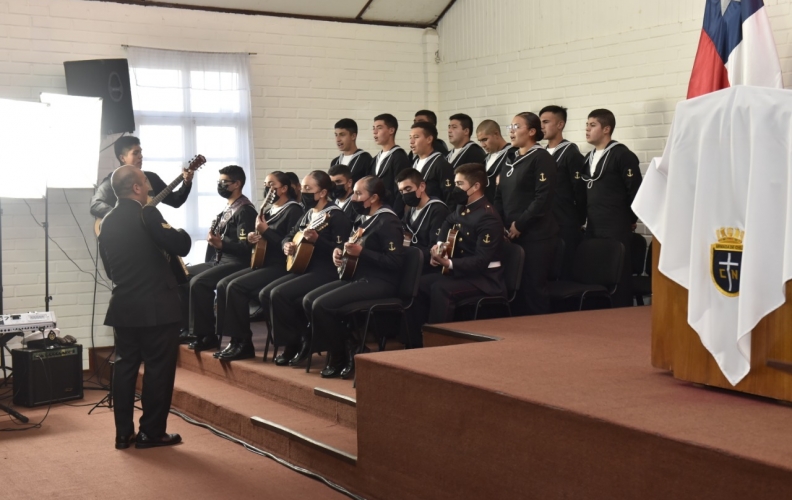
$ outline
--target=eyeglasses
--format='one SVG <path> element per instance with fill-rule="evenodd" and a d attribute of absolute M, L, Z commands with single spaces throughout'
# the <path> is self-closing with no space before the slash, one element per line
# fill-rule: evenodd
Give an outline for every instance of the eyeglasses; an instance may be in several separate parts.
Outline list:
<path fill-rule="evenodd" d="M 509 124 L 506 128 L 510 131 L 515 131 L 519 129 L 521 125 L 517 124 Z"/>
<path fill-rule="evenodd" d="M 221 179 L 222 180 L 218 180 L 217 185 L 220 186 L 225 187 L 229 185 L 230 184 L 232 184 L 237 181 L 233 181 Z"/>

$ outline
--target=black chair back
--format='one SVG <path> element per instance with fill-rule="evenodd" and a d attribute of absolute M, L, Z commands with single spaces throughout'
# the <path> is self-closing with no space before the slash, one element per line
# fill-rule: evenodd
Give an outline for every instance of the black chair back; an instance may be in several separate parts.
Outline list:
<path fill-rule="evenodd" d="M 566 249 L 566 244 L 562 238 L 557 238 L 555 252 L 552 266 L 548 275 L 548 281 L 556 281 L 561 278 L 564 262 L 564 257 Z"/>
<path fill-rule="evenodd" d="M 418 294 L 420 278 L 422 274 L 423 262 L 423 253 L 417 248 L 413 247 L 405 248 L 403 262 L 402 277 L 398 293 L 399 298 L 406 304 L 410 303 Z"/>
<path fill-rule="evenodd" d="M 520 245 L 512 243 L 507 240 L 503 244 L 502 262 L 504 277 L 507 293 L 507 298 L 510 300 L 519 289 L 523 274 L 524 258 L 524 250 Z"/>
<path fill-rule="evenodd" d="M 615 286 L 620 281 L 625 251 L 624 246 L 620 241 L 604 239 L 584 239 L 578 247 L 573 267 L 573 275 L 574 281 L 585 284 L 609 287 Z"/>
<path fill-rule="evenodd" d="M 631 274 L 636 275 L 642 275 L 646 269 L 647 247 L 647 241 L 643 236 L 637 233 L 631 233 L 631 264 L 632 270 Z"/>

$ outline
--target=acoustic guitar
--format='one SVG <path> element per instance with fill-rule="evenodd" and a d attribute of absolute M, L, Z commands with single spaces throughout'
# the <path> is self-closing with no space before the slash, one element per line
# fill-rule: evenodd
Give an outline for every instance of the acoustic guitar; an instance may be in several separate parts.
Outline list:
<path fill-rule="evenodd" d="M 338 268 L 339 277 L 343 280 L 351 281 L 356 269 L 358 261 L 358 256 L 354 256 L 347 254 L 346 249 L 344 249 L 341 259 L 342 263 Z M 354 244 L 358 243 L 361 240 L 364 233 L 364 228 L 358 228 L 350 238 L 348 242 Z"/>
<path fill-rule="evenodd" d="M 318 232 L 329 225 L 330 214 L 325 212 L 311 222 L 306 229 L 295 234 L 292 241 L 295 245 L 293 254 L 287 257 L 286 268 L 287 271 L 301 274 L 305 272 L 312 256 L 315 245 L 304 238 L 304 231 L 312 228 Z"/>
<path fill-rule="evenodd" d="M 161 202 L 166 197 L 183 181 L 183 175 L 181 174 L 158 194 L 152 198 L 150 197 L 146 206 L 155 206 Z M 202 167 L 206 163 L 206 159 L 203 155 L 197 154 L 190 162 L 185 171 L 196 171 Z M 94 227 L 95 234 L 98 238 L 100 231 L 100 225 L 103 218 L 97 218 Z"/>
<path fill-rule="evenodd" d="M 258 269 L 263 265 L 266 253 L 267 243 L 267 239 L 262 237 L 255 245 L 251 253 L 251 269 Z M 269 189 L 262 204 L 258 215 L 263 219 L 266 212 L 270 210 L 274 203 L 276 198 L 276 190 L 272 189 Z M 257 235 L 261 234 L 257 231 L 255 231 Z"/>
<path fill-rule="evenodd" d="M 459 230 L 454 228 L 450 228 L 445 242 L 441 243 L 436 250 L 435 255 L 451 259 L 454 253 L 457 237 Z M 451 273 L 450 269 L 443 267 L 442 272 L 443 275 L 447 275 Z"/>
<path fill-rule="evenodd" d="M 218 235 L 216 231 L 222 216 L 222 213 L 216 217 L 212 222 L 209 229 L 209 234 L 216 236 Z M 215 263 L 219 263 L 221 259 L 222 255 L 222 249 L 215 249 L 215 255 L 214 259 L 213 259 Z"/>

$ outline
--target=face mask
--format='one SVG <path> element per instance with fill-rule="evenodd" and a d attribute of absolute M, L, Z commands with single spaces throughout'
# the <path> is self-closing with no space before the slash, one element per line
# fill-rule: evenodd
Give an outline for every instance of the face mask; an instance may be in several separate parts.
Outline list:
<path fill-rule="evenodd" d="M 318 202 L 315 198 L 315 193 L 302 193 L 301 198 L 302 202 L 306 209 L 312 209 L 317 206 Z"/>
<path fill-rule="evenodd" d="M 332 192 L 332 195 L 335 200 L 344 199 L 347 195 L 347 190 L 345 185 L 335 185 Z"/>
<path fill-rule="evenodd" d="M 370 209 L 364 206 L 365 201 L 356 201 L 352 200 L 350 203 L 354 211 L 359 215 L 369 215 Z"/>
<path fill-rule="evenodd" d="M 217 187 L 217 191 L 220 196 L 226 199 L 230 198 L 232 191 L 227 188 L 227 185 L 219 183 Z"/>
<path fill-rule="evenodd" d="M 468 200 L 468 195 L 467 191 L 459 187 L 455 187 L 450 195 L 450 199 L 459 205 L 466 205 Z"/>
<path fill-rule="evenodd" d="M 420 199 L 416 192 L 403 193 L 402 197 L 405 204 L 410 207 L 417 207 L 420 203 Z"/>

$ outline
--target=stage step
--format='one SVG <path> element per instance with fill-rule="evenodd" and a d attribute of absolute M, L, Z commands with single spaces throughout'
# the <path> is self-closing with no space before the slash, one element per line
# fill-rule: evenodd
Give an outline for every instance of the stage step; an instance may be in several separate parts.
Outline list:
<path fill-rule="evenodd" d="M 331 379 L 322 379 L 318 374 L 325 361 L 323 356 L 314 355 L 311 372 L 307 374 L 304 367 L 278 367 L 271 362 L 271 351 L 267 362 L 262 362 L 263 351 L 258 353 L 256 358 L 228 363 L 222 363 L 212 357 L 212 350 L 197 354 L 181 345 L 179 356 L 179 371 L 189 371 L 266 398 L 352 429 L 357 428 L 356 407 L 356 394 L 351 380 Z"/>
<path fill-rule="evenodd" d="M 197 419 L 243 440 L 290 462 L 325 476 L 348 488 L 353 487 L 356 475 L 357 449 L 357 431 L 319 416 L 250 392 L 244 389 L 186 369 L 177 369 L 172 406 Z"/>

